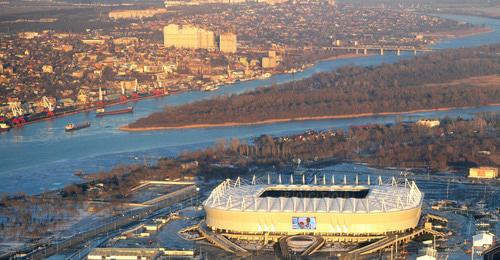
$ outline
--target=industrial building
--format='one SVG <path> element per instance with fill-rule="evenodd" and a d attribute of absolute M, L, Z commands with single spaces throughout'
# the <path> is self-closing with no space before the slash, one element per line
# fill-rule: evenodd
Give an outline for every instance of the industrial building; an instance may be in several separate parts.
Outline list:
<path fill-rule="evenodd" d="M 163 8 L 157 8 L 159 9 L 155 9 L 133 10 L 117 10 L 109 12 L 108 17 L 111 19 L 117 20 L 122 19 L 138 19 L 152 17 L 159 14 L 165 14 L 167 10 Z"/>
<path fill-rule="evenodd" d="M 106 259 L 113 259 L 134 260 L 152 260 L 159 259 L 163 252 L 156 248 L 95 248 L 88 254 L 87 259 L 91 260 L 93 259 L 97 260 Z"/>
<path fill-rule="evenodd" d="M 423 197 L 415 182 L 397 183 L 395 179 L 385 182 L 380 177 L 372 183 L 369 176 L 363 185 L 357 178 L 353 183 L 348 184 L 345 175 L 343 181 L 336 182 L 334 175 L 328 178 L 324 176 L 320 177 L 314 176 L 314 180 L 309 183 L 303 175 L 302 180 L 297 181 L 293 175 L 285 183 L 280 174 L 277 181 L 271 181 L 269 175 L 267 180 L 259 181 L 254 178 L 250 181 L 246 181 L 240 178 L 234 181 L 229 179 L 223 182 L 213 190 L 208 198 L 203 204 L 206 214 L 206 226 L 214 232 L 230 238 L 248 240 L 256 240 L 263 239 L 276 241 L 281 237 L 293 235 L 307 235 L 320 236 L 327 241 L 344 241 L 357 242 L 369 240 L 373 237 L 407 231 L 416 227 L 420 219 Z"/>
<path fill-rule="evenodd" d="M 480 167 L 478 168 L 470 168 L 469 171 L 469 178 L 492 179 L 497 178 L 498 176 L 498 168 L 492 167 Z"/>
<path fill-rule="evenodd" d="M 487 232 L 481 232 L 473 236 L 473 247 L 481 248 L 481 249 L 490 247 L 494 244 L 495 240 L 494 239 L 495 235 L 491 233 Z"/>
<path fill-rule="evenodd" d="M 263 57 L 261 62 L 262 68 L 267 69 L 272 69 L 278 66 L 278 58 L 276 54 L 276 51 L 272 50 L 270 50 L 269 52 L 268 50 L 268 55 L 265 57 Z"/>
<path fill-rule="evenodd" d="M 118 45 L 130 45 L 135 44 L 139 42 L 139 39 L 136 37 L 121 37 L 119 38 L 113 39 L 113 44 Z"/>
<path fill-rule="evenodd" d="M 431 128 L 440 126 L 440 121 L 437 119 L 421 119 L 417 121 L 417 125 L 423 126 Z"/>

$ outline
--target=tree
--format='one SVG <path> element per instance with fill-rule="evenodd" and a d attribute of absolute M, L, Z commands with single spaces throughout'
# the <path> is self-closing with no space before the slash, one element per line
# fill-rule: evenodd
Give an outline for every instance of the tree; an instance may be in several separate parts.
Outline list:
<path fill-rule="evenodd" d="M 108 66 L 105 66 L 102 72 L 102 79 L 105 81 L 113 81 L 116 75 L 116 74 L 112 68 Z"/>

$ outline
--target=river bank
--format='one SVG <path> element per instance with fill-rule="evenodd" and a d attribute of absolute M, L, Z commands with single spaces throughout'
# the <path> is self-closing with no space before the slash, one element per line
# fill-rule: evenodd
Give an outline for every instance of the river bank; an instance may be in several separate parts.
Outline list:
<path fill-rule="evenodd" d="M 389 64 L 413 57 L 413 53 L 403 53 L 399 56 L 392 52 L 388 52 L 383 56 L 375 55 L 318 62 L 314 65 L 294 74 L 276 74 L 269 78 L 242 82 L 210 92 L 194 91 L 157 98 L 141 100 L 134 104 L 134 113 L 110 117 L 96 118 L 93 112 L 81 113 L 12 129 L 8 132 L 0 133 L 0 182 L 0 193 L 13 194 L 20 192 L 35 194 L 59 189 L 70 183 L 82 183 L 82 179 L 73 173 L 82 171 L 88 173 L 108 171 L 119 164 L 154 164 L 158 158 L 178 156 L 182 152 L 202 149 L 210 146 L 219 140 L 230 138 L 244 140 L 265 134 L 276 136 L 282 136 L 303 132 L 309 129 L 317 130 L 334 128 L 347 130 L 350 126 L 373 124 L 391 124 L 400 121 L 416 121 L 422 118 L 460 118 L 469 119 L 478 113 L 499 112 L 500 107 L 487 107 L 409 114 L 397 116 L 380 116 L 324 120 L 293 121 L 275 124 L 269 124 L 241 127 L 206 128 L 165 131 L 128 132 L 117 130 L 121 126 L 126 125 L 155 112 L 163 111 L 165 106 L 175 106 L 224 95 L 232 95 L 254 90 L 259 87 L 265 87 L 310 77 L 316 73 L 329 72 L 344 66 L 375 66 L 385 63 Z M 456 39 L 445 40 L 435 43 L 431 48 L 440 49 L 470 47 L 499 43 L 500 20 L 477 17 L 449 15 L 446 18 L 493 28 L 496 32 Z M 93 127 L 69 134 L 64 133 L 64 128 L 68 122 L 81 122 L 89 121 Z"/>
<path fill-rule="evenodd" d="M 81 107 L 77 107 L 64 111 L 59 111 L 55 110 L 51 114 L 43 112 L 44 113 L 33 114 L 27 115 L 17 118 L 15 117 L 5 121 L 11 128 L 20 128 L 27 125 L 34 124 L 59 118 L 67 117 L 73 115 L 95 111 L 99 109 L 132 103 L 135 103 L 139 101 L 154 98 L 159 98 L 170 95 L 168 92 L 167 93 L 155 94 L 146 93 L 142 93 L 136 97 L 132 97 L 122 100 L 112 100 L 102 103 L 98 105 L 90 105 Z M 22 117 L 22 121 L 16 122 L 14 120 L 18 119 Z"/>
<path fill-rule="evenodd" d="M 26 115 L 21 123 L 14 123 L 9 120 L 5 122 L 13 128 L 18 128 L 28 124 L 33 124 L 51 120 L 81 113 L 90 112 L 100 108 L 100 106 L 86 106 L 84 107 L 78 107 L 66 112 L 56 112 L 55 115 L 46 115 L 42 114 L 32 115 L 33 119 Z M 477 26 L 466 30 L 433 33 L 423 34 L 427 37 L 432 37 L 439 41 L 444 39 L 468 37 L 490 33 L 494 31 L 491 27 L 481 27 Z M 302 68 L 307 67 L 315 66 L 319 63 L 344 59 L 352 59 L 377 55 L 373 53 L 366 54 L 362 53 L 342 53 L 316 60 L 311 64 L 302 64 Z M 181 92 L 172 92 L 170 93 L 166 92 L 159 95 L 148 93 L 141 93 L 140 96 L 123 100 L 111 100 L 102 106 L 112 106 L 135 102 L 145 99 L 163 97 L 171 94 L 173 95 L 183 93 Z M 246 81 L 264 79 L 269 77 L 288 73 L 287 70 L 279 70 L 248 78 L 242 78 L 241 81 Z M 217 88 L 209 88 L 203 91 L 212 91 L 217 90 L 221 85 L 226 87 L 240 82 L 232 81 L 228 81 L 214 86 Z M 198 89 L 191 89 L 187 92 L 198 91 Z M 209 87 L 214 84 L 207 84 L 207 87 Z M 265 77 L 261 77 L 264 75 L 269 75 Z"/>
<path fill-rule="evenodd" d="M 457 38 L 467 37 L 480 35 L 490 33 L 494 31 L 492 28 L 486 27 L 476 27 L 468 30 L 453 31 L 449 31 L 434 33 L 423 33 L 424 37 L 433 37 L 438 38 L 438 41 L 443 39 L 444 38 L 450 39 Z"/>
<path fill-rule="evenodd" d="M 450 107 L 444 108 L 422 109 L 398 112 L 365 113 L 341 115 L 322 116 L 300 117 L 294 118 L 272 119 L 246 123 L 228 122 L 216 124 L 196 124 L 180 126 L 150 127 L 146 127 L 132 128 L 127 126 L 123 126 L 119 128 L 121 131 L 134 132 L 153 131 L 168 130 L 174 130 L 189 129 L 202 128 L 225 127 L 247 126 L 269 124 L 297 121 L 322 120 L 343 119 L 367 117 L 378 116 L 386 116 L 405 115 L 409 114 L 429 112 L 446 111 L 456 109 L 464 109 L 475 108 L 472 106 L 467 106 L 463 107 Z M 484 106 L 500 106 L 499 102 L 494 104 L 488 104 Z"/>
<path fill-rule="evenodd" d="M 209 88 L 205 90 L 197 90 L 193 89 L 185 91 L 172 91 L 170 92 L 166 91 L 160 94 L 146 93 L 140 93 L 135 97 L 130 97 L 124 100 L 111 100 L 99 105 L 87 105 L 83 107 L 76 107 L 70 110 L 62 112 L 56 111 L 51 114 L 46 114 L 44 113 L 27 115 L 23 116 L 22 122 L 18 123 L 14 123 L 13 118 L 6 121 L 10 128 L 19 128 L 28 125 L 70 116 L 75 114 L 91 112 L 104 107 L 110 107 L 132 103 L 135 103 L 139 101 L 154 98 L 159 98 L 171 95 L 177 95 L 186 92 L 211 91 L 217 90 L 221 86 L 228 87 L 240 82 L 229 81 L 216 86 L 216 88 Z M 351 53 L 345 53 L 332 56 L 327 58 L 316 60 L 311 66 L 320 62 L 337 60 L 342 59 L 352 59 L 354 58 L 371 56 L 373 54 L 366 55 Z M 274 75 L 286 74 L 286 71 L 277 71 L 272 74 L 268 73 L 249 78 L 242 78 L 241 81 L 248 81 L 268 78 Z M 309 64 L 302 64 L 303 68 Z M 207 87 L 211 85 L 208 83 Z M 267 74 L 268 76 L 262 77 Z"/>
<path fill-rule="evenodd" d="M 376 55 L 372 53 L 368 54 L 358 53 L 360 54 L 352 53 L 344 53 L 346 54 L 342 54 L 333 56 L 318 60 L 315 64 L 319 62 L 328 61 L 332 61 L 342 59 L 351 59 L 363 57 L 373 56 Z"/>

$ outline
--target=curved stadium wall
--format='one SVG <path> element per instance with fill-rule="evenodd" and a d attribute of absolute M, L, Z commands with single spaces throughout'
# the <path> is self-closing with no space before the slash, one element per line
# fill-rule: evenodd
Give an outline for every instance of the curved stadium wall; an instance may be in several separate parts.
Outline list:
<path fill-rule="evenodd" d="M 361 236 L 366 235 L 377 235 L 395 232 L 402 232 L 416 227 L 420 219 L 423 195 L 414 182 L 406 181 L 400 185 L 393 179 L 385 184 L 380 177 L 377 185 L 371 185 L 369 179 L 365 185 L 356 184 L 352 185 L 344 184 L 327 184 L 323 176 L 323 182 L 318 183 L 315 176 L 315 184 L 271 184 L 269 177 L 267 183 L 259 183 L 254 179 L 250 182 L 246 182 L 239 178 L 234 181 L 229 179 L 223 182 L 214 189 L 207 200 L 203 203 L 206 214 L 206 224 L 213 230 L 223 233 L 250 234 L 283 234 L 287 235 L 304 234 L 339 235 Z"/>

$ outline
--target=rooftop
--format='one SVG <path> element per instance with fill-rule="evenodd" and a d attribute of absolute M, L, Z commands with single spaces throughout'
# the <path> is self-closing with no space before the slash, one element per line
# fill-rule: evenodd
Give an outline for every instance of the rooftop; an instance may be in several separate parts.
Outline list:
<path fill-rule="evenodd" d="M 159 255 L 162 252 L 157 248 L 94 248 L 89 254 L 89 256 L 116 256 L 138 256 L 151 257 Z"/>
<path fill-rule="evenodd" d="M 335 212 L 340 213 L 385 212 L 405 210 L 421 206 L 423 195 L 414 182 L 406 180 L 399 184 L 395 178 L 383 181 L 380 176 L 374 184 L 369 177 L 363 185 L 358 180 L 353 184 L 348 184 L 344 176 L 344 181 L 336 182 L 334 176 L 328 180 L 325 176 L 320 182 L 315 175 L 313 183 L 306 183 L 304 176 L 301 184 L 294 184 L 292 175 L 288 184 L 283 182 L 280 175 L 277 183 L 272 183 L 270 176 L 267 180 L 258 179 L 254 177 L 250 182 L 239 178 L 235 180 L 227 179 L 214 189 L 207 200 L 203 203 L 204 207 L 235 211 L 257 211 L 280 212 Z"/>
<path fill-rule="evenodd" d="M 269 187 L 263 190 L 263 192 L 258 196 L 261 198 L 269 197 L 276 198 L 282 197 L 287 198 L 291 198 L 295 197 L 300 198 L 345 198 L 343 199 L 354 198 L 359 199 L 364 198 L 368 195 L 369 191 L 369 187 L 329 186 L 311 186 L 297 187 L 293 186 L 281 187 L 278 186 L 274 187 Z"/>

